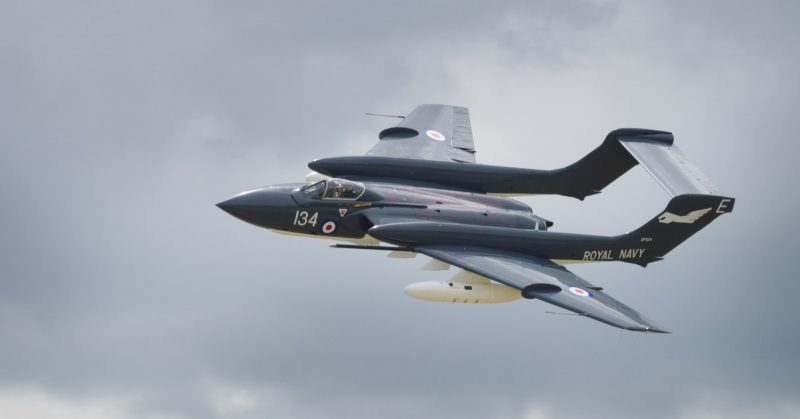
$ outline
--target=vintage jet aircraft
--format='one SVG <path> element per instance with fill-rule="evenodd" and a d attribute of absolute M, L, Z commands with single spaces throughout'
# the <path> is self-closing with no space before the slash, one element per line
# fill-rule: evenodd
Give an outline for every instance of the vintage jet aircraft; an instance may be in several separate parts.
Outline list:
<path fill-rule="evenodd" d="M 333 247 L 392 251 L 389 256 L 402 257 L 423 254 L 434 259 L 432 268 L 454 265 L 464 270 L 448 281 L 426 281 L 407 286 L 409 296 L 432 301 L 474 303 L 503 303 L 521 298 L 541 300 L 622 329 L 649 332 L 666 332 L 637 312 L 561 266 L 565 264 L 608 261 L 621 261 L 643 266 L 662 259 L 669 251 L 722 214 L 733 210 L 734 199 L 719 195 L 709 180 L 674 146 L 672 133 L 642 129 L 621 129 L 611 132 L 600 146 L 574 164 L 555 170 L 537 170 L 477 164 L 468 111 L 463 107 L 431 104 L 418 106 L 396 126 L 381 131 L 378 143 L 364 156 L 326 158 L 312 161 L 306 184 L 284 184 L 247 191 L 218 204 L 221 209 L 246 222 L 281 233 L 336 239 L 357 244 L 338 244 Z M 547 231 L 552 222 L 533 214 L 529 205 L 503 196 L 531 194 L 555 194 L 583 199 L 598 192 L 639 162 L 672 197 L 665 210 L 633 232 L 616 236 L 601 236 Z"/>

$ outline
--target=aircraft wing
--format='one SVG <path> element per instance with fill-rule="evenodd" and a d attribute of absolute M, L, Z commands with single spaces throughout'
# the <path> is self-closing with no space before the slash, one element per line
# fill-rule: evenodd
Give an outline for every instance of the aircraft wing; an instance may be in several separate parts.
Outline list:
<path fill-rule="evenodd" d="M 616 327 L 634 331 L 668 333 L 645 318 L 641 314 L 610 296 L 560 265 L 546 259 L 518 253 L 488 248 L 447 245 L 423 245 L 413 248 L 418 252 L 520 290 L 524 298 L 536 298 L 562 308 Z"/>
<path fill-rule="evenodd" d="M 380 141 L 368 151 L 367 155 L 373 156 L 470 163 L 475 163 L 475 146 L 473 141 L 468 109 L 463 107 L 434 104 L 425 104 L 417 107 L 404 118 L 397 126 L 385 129 L 379 135 Z"/>

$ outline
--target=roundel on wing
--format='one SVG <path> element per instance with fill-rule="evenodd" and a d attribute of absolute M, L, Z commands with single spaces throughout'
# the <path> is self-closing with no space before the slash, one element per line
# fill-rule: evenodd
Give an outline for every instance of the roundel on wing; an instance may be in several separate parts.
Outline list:
<path fill-rule="evenodd" d="M 337 226 L 335 221 L 327 221 L 322 225 L 321 230 L 323 234 L 329 234 L 333 233 L 336 229 Z"/>
<path fill-rule="evenodd" d="M 575 287 L 569 287 L 569 291 L 574 294 L 581 297 L 587 297 L 591 296 L 591 293 L 581 288 Z"/>
<path fill-rule="evenodd" d="M 440 132 L 436 130 L 426 130 L 426 135 L 433 140 L 442 142 L 445 141 L 446 137 Z"/>

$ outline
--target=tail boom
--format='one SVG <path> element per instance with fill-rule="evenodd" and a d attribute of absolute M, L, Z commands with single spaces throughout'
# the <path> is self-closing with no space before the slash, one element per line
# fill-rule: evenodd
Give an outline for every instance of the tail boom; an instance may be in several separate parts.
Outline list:
<path fill-rule="evenodd" d="M 673 198 L 662 212 L 641 227 L 627 234 L 612 237 L 567 233 L 550 232 L 512 228 L 423 221 L 407 221 L 377 225 L 369 230 L 369 234 L 376 239 L 410 249 L 422 245 L 452 245 L 475 246 L 512 251 L 546 258 L 562 263 L 575 263 L 619 261 L 645 266 L 650 263 L 662 259 L 667 253 L 722 214 L 733 211 L 734 198 L 713 195 L 685 194 Z"/>
<path fill-rule="evenodd" d="M 686 159 L 675 145 L 672 133 L 645 129 L 626 128 L 612 131 L 600 145 L 575 163 L 559 169 L 541 170 L 444 161 L 376 156 L 351 156 L 320 159 L 309 163 L 309 168 L 321 174 L 332 177 L 376 177 L 407 180 L 483 193 L 506 195 L 531 194 L 555 194 L 582 199 L 598 193 L 608 185 L 639 163 L 673 196 L 686 193 L 715 194 L 716 189 L 699 170 Z"/>

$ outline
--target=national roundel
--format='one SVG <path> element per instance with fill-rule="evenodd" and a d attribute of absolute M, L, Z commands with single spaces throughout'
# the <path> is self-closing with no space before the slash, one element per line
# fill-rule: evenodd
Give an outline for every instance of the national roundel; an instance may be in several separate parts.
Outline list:
<path fill-rule="evenodd" d="M 591 293 L 581 288 L 575 287 L 569 287 L 569 291 L 574 294 L 581 297 L 587 297 L 591 296 Z"/>
<path fill-rule="evenodd" d="M 441 132 L 431 129 L 426 131 L 426 135 L 433 140 L 441 142 L 445 141 L 445 137 Z"/>
<path fill-rule="evenodd" d="M 331 234 L 336 230 L 337 226 L 336 222 L 334 221 L 327 221 L 322 225 L 321 230 L 323 234 Z"/>

